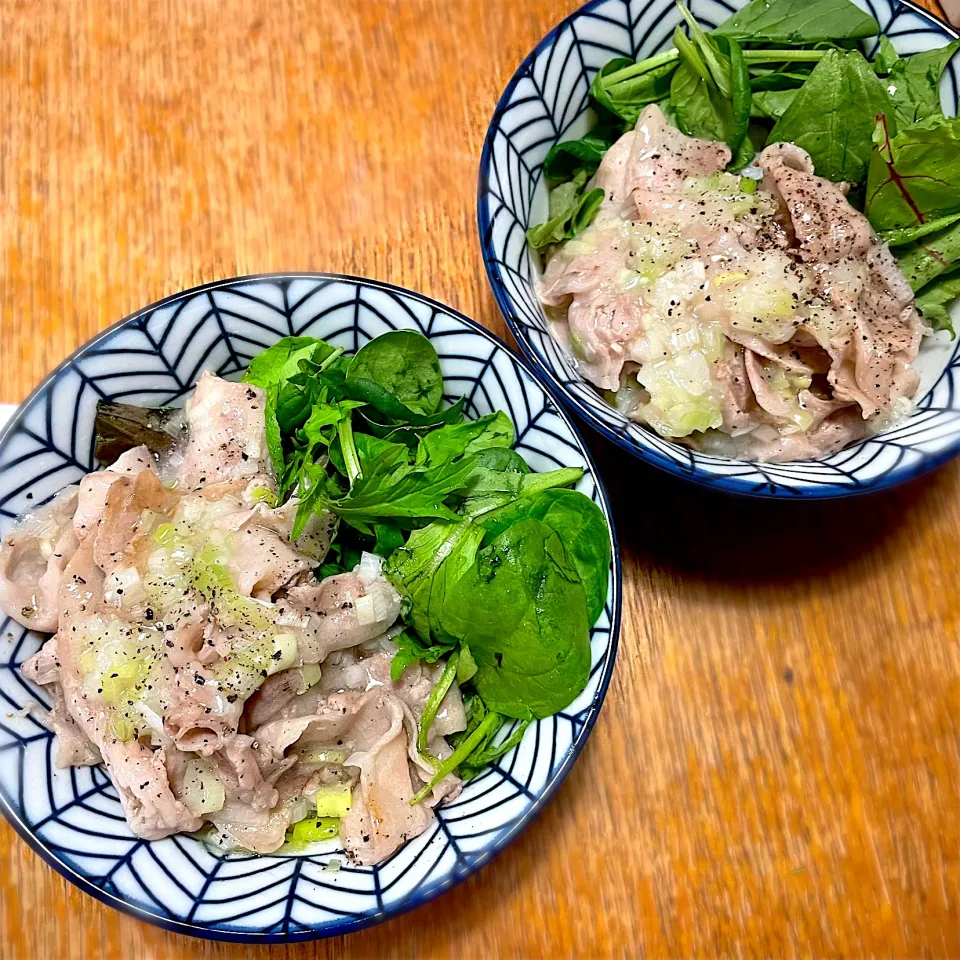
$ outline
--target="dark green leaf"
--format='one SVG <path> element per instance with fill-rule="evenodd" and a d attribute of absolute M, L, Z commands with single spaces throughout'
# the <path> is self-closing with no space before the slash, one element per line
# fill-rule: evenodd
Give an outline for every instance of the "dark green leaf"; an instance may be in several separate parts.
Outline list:
<path fill-rule="evenodd" d="M 899 265 L 914 292 L 919 291 L 933 280 L 947 272 L 960 260 L 960 222 L 946 229 L 932 235 L 898 252 Z"/>
<path fill-rule="evenodd" d="M 373 552 L 378 555 L 385 558 L 389 557 L 394 550 L 403 545 L 404 541 L 404 533 L 400 528 L 391 524 L 381 523 L 373 523 L 372 527 L 375 540 Z"/>
<path fill-rule="evenodd" d="M 478 453 L 476 460 L 476 466 L 496 471 L 527 474 L 531 472 L 530 468 L 521 455 L 514 450 L 498 447 L 491 447 Z"/>
<path fill-rule="evenodd" d="M 866 187 L 865 210 L 874 228 L 880 232 L 919 226 L 960 212 L 960 120 L 934 117 L 913 124 L 895 135 L 889 133 L 882 122 L 877 124 Z"/>
<path fill-rule="evenodd" d="M 434 465 L 492 448 L 511 448 L 515 438 L 514 427 L 508 416 L 501 411 L 480 418 L 459 424 L 443 426 L 426 434 L 420 442 L 416 459 L 418 465 L 427 463 Z"/>
<path fill-rule="evenodd" d="M 797 89 L 786 89 L 784 90 L 772 90 L 754 91 L 752 97 L 751 115 L 755 117 L 774 120 L 778 120 L 790 105 L 797 93 Z"/>
<path fill-rule="evenodd" d="M 909 244 L 930 234 L 935 233 L 960 220 L 960 212 L 951 214 L 911 226 L 878 231 L 879 237 L 893 247 L 899 247 Z"/>
<path fill-rule="evenodd" d="M 453 557 L 450 574 L 455 578 L 472 563 L 483 537 L 483 530 L 471 522 L 458 520 L 454 522 L 438 521 L 412 533 L 404 546 L 394 551 L 384 568 L 384 573 L 402 595 L 404 602 L 404 614 L 424 643 L 440 636 L 437 612 L 445 600 L 444 587 L 448 577 L 438 578 L 438 572 L 447 559 Z"/>
<path fill-rule="evenodd" d="M 595 76 L 590 89 L 590 96 L 601 117 L 607 116 L 620 120 L 629 128 L 633 127 L 645 106 L 659 102 L 669 96 L 670 78 L 677 64 L 676 55 L 668 53 L 658 55 L 638 63 L 628 58 L 615 58 L 605 64 Z"/>
<path fill-rule="evenodd" d="M 608 126 L 604 128 L 597 126 L 587 135 L 579 140 L 565 141 L 555 144 L 548 153 L 543 164 L 544 176 L 551 182 L 558 182 L 572 179 L 580 170 L 591 176 L 599 166 L 606 152 L 622 131 L 622 127 L 616 128 Z"/>
<path fill-rule="evenodd" d="M 448 589 L 439 617 L 444 634 L 465 639 L 479 668 L 472 682 L 490 710 L 520 719 L 543 718 L 568 705 L 586 685 L 590 666 L 590 649 L 584 590 L 557 534 L 543 522 L 530 518 L 518 521 L 476 554 L 475 560 L 455 582 L 455 589 Z"/>
<path fill-rule="evenodd" d="M 960 40 L 956 40 L 945 46 L 896 60 L 890 68 L 886 86 L 894 104 L 898 127 L 902 130 L 917 121 L 930 117 L 942 116 L 939 88 L 939 80 L 948 63 L 960 45 Z"/>
<path fill-rule="evenodd" d="M 608 526 L 602 511 L 591 499 L 576 491 L 564 489 L 548 489 L 534 496 L 526 497 L 478 519 L 485 532 L 484 545 L 488 544 L 513 524 L 524 518 L 532 517 L 542 521 L 555 531 L 564 545 L 584 587 L 587 600 L 588 623 L 593 624 L 602 612 L 607 598 L 610 562 L 610 538 Z"/>
<path fill-rule="evenodd" d="M 434 663 L 451 653 L 452 645 L 440 644 L 424 644 L 415 636 L 408 631 L 404 631 L 394 639 L 400 648 L 391 661 L 391 680 L 395 683 L 399 681 L 405 668 L 421 660 L 428 663 Z"/>
<path fill-rule="evenodd" d="M 328 509 L 351 524 L 367 524 L 374 521 L 391 518 L 436 518 L 454 520 L 457 516 L 444 503 L 445 498 L 454 491 L 462 489 L 475 466 L 469 457 L 453 463 L 443 463 L 437 466 L 414 467 L 373 464 L 369 470 L 364 466 L 364 474 L 354 481 L 348 493 L 342 496 L 332 496 L 327 492 L 321 492 L 315 502 L 317 506 Z"/>
<path fill-rule="evenodd" d="M 550 194 L 550 219 L 527 230 L 526 236 L 531 246 L 538 251 L 576 236 L 588 227 L 595 217 L 604 198 L 604 191 L 598 187 L 581 195 L 576 188 L 570 189 L 576 181 L 570 181 L 553 189 Z M 558 213 L 552 212 L 559 209 Z"/>
<path fill-rule="evenodd" d="M 418 332 L 398 330 L 383 334 L 368 342 L 354 357 L 346 377 L 348 386 L 360 381 L 373 383 L 395 398 L 404 407 L 416 415 L 429 416 L 437 412 L 443 396 L 443 380 L 437 353 L 428 339 Z M 362 395 L 358 399 L 368 399 Z"/>
<path fill-rule="evenodd" d="M 875 56 L 873 63 L 874 70 L 879 74 L 884 75 L 888 74 L 893 66 L 900 58 L 892 42 L 886 34 L 880 36 L 878 50 Z"/>
<path fill-rule="evenodd" d="M 243 377 L 243 381 L 265 388 L 269 385 L 276 384 L 288 379 L 299 371 L 300 361 L 310 359 L 318 363 L 334 352 L 334 348 L 322 340 L 311 337 L 286 337 L 252 359 Z"/>
<path fill-rule="evenodd" d="M 892 104 L 883 83 L 858 51 L 828 50 L 778 121 L 770 134 L 769 142 L 793 142 L 811 154 L 817 174 L 836 182 L 858 183 L 865 178 L 872 151 L 875 116 L 885 113 L 890 123 L 893 112 Z"/>
<path fill-rule="evenodd" d="M 822 41 L 845 39 L 858 39 L 876 36 L 879 32 L 878 22 L 849 0 L 753 0 L 717 27 L 714 33 L 733 37 L 738 40 L 751 43 L 810 44 Z"/>
<path fill-rule="evenodd" d="M 469 780 L 475 777 L 489 765 L 499 759 L 519 744 L 529 725 L 530 720 L 517 721 L 510 735 L 503 742 L 498 744 L 494 742 L 502 726 L 510 721 L 505 718 L 503 723 L 480 747 L 476 748 L 458 768 L 458 773 L 462 780 Z"/>
<path fill-rule="evenodd" d="M 954 272 L 947 276 L 943 276 L 928 285 L 917 295 L 916 302 L 917 309 L 928 321 L 935 330 L 949 330 L 952 339 L 956 336 L 949 310 L 950 306 L 960 297 L 960 273 Z"/>

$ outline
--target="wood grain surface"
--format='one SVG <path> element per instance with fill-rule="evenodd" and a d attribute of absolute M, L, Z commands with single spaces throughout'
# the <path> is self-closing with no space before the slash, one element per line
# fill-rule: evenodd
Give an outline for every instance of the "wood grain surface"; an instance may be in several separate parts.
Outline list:
<path fill-rule="evenodd" d="M 77 891 L 32 853 L 5 823 L 0 827 L 0 958 L 7 960 L 284 957 L 960 957 L 960 610 L 956 590 L 960 535 L 960 463 L 897 492 L 837 504 L 767 504 L 711 496 L 656 473 L 595 438 L 591 441 L 612 494 L 623 552 L 626 602 L 619 658 L 605 707 L 579 763 L 545 813 L 515 844 L 474 878 L 421 911 L 344 939 L 272 949 L 194 942 L 122 916 Z M 204 281 L 261 271 L 326 269 L 376 277 L 424 291 L 505 334 L 482 268 L 475 223 L 475 184 L 482 138 L 497 97 L 520 60 L 576 0 L 223 0 L 132 2 L 0 0 L 0 401 L 20 401 L 45 372 L 101 328 L 154 299 Z"/>

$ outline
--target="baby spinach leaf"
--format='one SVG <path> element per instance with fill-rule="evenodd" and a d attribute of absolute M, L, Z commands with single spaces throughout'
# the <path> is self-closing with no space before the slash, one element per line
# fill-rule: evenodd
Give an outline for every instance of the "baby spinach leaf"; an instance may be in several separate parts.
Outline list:
<path fill-rule="evenodd" d="M 544 176 L 552 183 L 562 182 L 572 178 L 582 169 L 589 177 L 596 171 L 608 149 L 623 131 L 622 125 L 597 125 L 585 136 L 579 140 L 565 141 L 555 144 L 548 153 L 543 164 Z"/>
<path fill-rule="evenodd" d="M 350 396 L 367 404 L 372 408 L 369 421 L 388 433 L 396 425 L 406 425 L 418 427 L 430 427 L 447 422 L 458 422 L 462 415 L 462 404 L 452 406 L 444 410 L 429 414 L 420 414 L 399 400 L 395 394 L 381 384 L 369 378 L 352 374 L 352 368 L 346 384 L 346 388 Z M 378 422 L 373 419 L 374 412 L 386 419 L 387 423 Z"/>
<path fill-rule="evenodd" d="M 949 330 L 952 339 L 956 336 L 949 308 L 960 295 L 960 273 L 954 272 L 941 277 L 929 284 L 917 295 L 916 306 L 919 311 L 928 321 L 934 330 Z"/>
<path fill-rule="evenodd" d="M 880 36 L 879 41 L 878 49 L 873 62 L 874 69 L 878 74 L 887 75 L 892 67 L 900 58 L 892 42 L 886 34 Z"/>
<path fill-rule="evenodd" d="M 404 541 L 404 532 L 397 526 L 386 523 L 375 523 L 371 525 L 375 539 L 373 553 L 385 558 L 389 557 L 394 550 L 403 545 Z"/>
<path fill-rule="evenodd" d="M 299 371 L 280 381 L 280 390 L 276 405 L 277 419 L 283 433 L 293 433 L 305 422 L 314 404 L 343 400 L 347 396 L 343 386 L 346 371 L 352 359 L 343 355 L 338 348 L 325 355 L 320 362 L 307 358 L 299 358 Z"/>
<path fill-rule="evenodd" d="M 429 663 L 435 663 L 450 653 L 453 647 L 446 644 L 424 644 L 414 635 L 408 631 L 404 631 L 394 639 L 399 648 L 391 662 L 390 676 L 393 682 L 398 682 L 407 666 L 422 661 Z"/>
<path fill-rule="evenodd" d="M 878 22 L 849 0 L 753 0 L 717 27 L 713 33 L 753 43 L 811 44 L 823 41 L 846 39 L 858 39 L 876 36 L 879 32 Z"/>
<path fill-rule="evenodd" d="M 501 493 L 509 495 L 510 499 L 532 495 L 546 489 L 570 486 L 581 480 L 584 471 L 580 468 L 561 468 L 551 471 L 524 474 L 490 469 L 476 464 L 460 492 L 467 497 L 491 493 Z"/>
<path fill-rule="evenodd" d="M 393 397 L 406 409 L 419 416 L 428 416 L 437 412 L 443 396 L 443 380 L 437 353 L 428 339 L 419 333 L 406 330 L 396 330 L 383 334 L 368 342 L 355 355 L 346 376 L 348 386 L 361 381 L 374 384 Z M 361 395 L 358 399 L 369 400 L 366 396 Z M 370 399 L 378 409 L 383 409 Z"/>
<path fill-rule="evenodd" d="M 443 426 L 424 435 L 420 442 L 416 458 L 417 464 L 434 464 L 455 459 L 491 448 L 510 448 L 515 440 L 514 427 L 508 416 L 500 411 L 480 418 L 459 424 Z"/>
<path fill-rule="evenodd" d="M 466 639 L 478 668 L 472 682 L 489 709 L 519 719 L 543 718 L 568 705 L 585 686 L 589 673 L 590 653 L 585 594 L 558 534 L 543 522 L 529 517 L 514 524 L 477 553 L 473 564 L 455 581 L 455 589 L 448 589 L 439 617 L 445 634 Z"/>
<path fill-rule="evenodd" d="M 439 623 L 438 611 L 445 601 L 445 585 L 450 578 L 455 579 L 472 563 L 483 537 L 483 530 L 470 521 L 437 521 L 412 533 L 405 544 L 392 553 L 384 568 L 384 573 L 403 597 L 404 615 L 424 643 L 430 643 L 431 637 L 453 643 L 457 638 L 444 636 Z M 437 574 L 451 557 L 452 563 L 441 579 Z"/>
<path fill-rule="evenodd" d="M 252 359 L 241 380 L 262 387 L 280 383 L 299 372 L 301 360 L 311 359 L 318 363 L 333 353 L 335 349 L 324 341 L 313 337 L 286 337 Z"/>
<path fill-rule="evenodd" d="M 549 213 L 548 220 L 527 230 L 527 238 L 530 245 L 539 251 L 551 245 L 576 236 L 588 227 L 595 217 L 604 197 L 604 190 L 597 188 L 582 194 L 583 187 L 587 179 L 586 171 L 581 170 L 574 178 L 552 189 L 549 194 Z"/>
<path fill-rule="evenodd" d="M 467 683 L 476 674 L 478 667 L 471 654 L 467 644 L 461 642 L 459 649 L 460 655 L 457 666 L 457 681 L 460 685 Z"/>
<path fill-rule="evenodd" d="M 508 737 L 500 743 L 495 742 L 497 736 L 504 725 L 510 722 L 507 718 L 502 718 L 502 722 L 483 743 L 478 745 L 458 767 L 458 775 L 464 780 L 469 780 L 475 777 L 489 765 L 495 762 L 519 744 L 528 728 L 530 721 L 526 720 L 517 722 Z"/>
<path fill-rule="evenodd" d="M 607 598 L 610 562 L 610 541 L 608 525 L 602 511 L 590 498 L 576 491 L 565 489 L 548 489 L 534 496 L 526 497 L 478 519 L 485 532 L 483 544 L 487 545 L 514 523 L 527 517 L 533 517 L 550 526 L 562 541 L 583 585 L 586 594 L 588 622 L 593 625 L 602 612 Z"/>
<path fill-rule="evenodd" d="M 960 45 L 960 40 L 955 40 L 945 46 L 931 50 L 917 53 L 905 58 L 898 58 L 889 64 L 887 89 L 894 104 L 898 127 L 902 130 L 916 121 L 935 116 L 943 116 L 939 90 L 939 82 L 945 68 Z M 885 62 L 889 63 L 889 55 L 885 54 Z"/>
<path fill-rule="evenodd" d="M 726 142 L 740 167 L 740 149 L 747 135 L 751 106 L 750 76 L 739 43 L 729 38 L 713 39 L 705 34 L 692 18 L 687 14 L 692 38 L 686 38 L 678 26 L 673 40 L 683 58 L 671 81 L 670 102 L 682 131 L 691 136 Z M 752 147 L 745 162 L 749 162 L 753 155 Z"/>
<path fill-rule="evenodd" d="M 752 95 L 751 116 L 764 119 L 778 120 L 790 105 L 797 93 L 797 89 L 786 89 L 782 90 L 768 90 L 754 91 Z"/>
<path fill-rule="evenodd" d="M 878 122 L 874 134 L 874 147 L 870 160 L 865 199 L 865 211 L 875 229 L 881 232 L 918 226 L 960 212 L 960 118 L 931 117 L 913 124 L 894 135 L 888 123 Z"/>
<path fill-rule="evenodd" d="M 865 177 L 871 157 L 875 119 L 879 114 L 886 114 L 889 123 L 893 123 L 893 106 L 884 85 L 859 52 L 830 49 L 825 54 L 771 131 L 768 142 L 793 142 L 811 154 L 817 174 L 833 181 L 861 182 Z"/>
<path fill-rule="evenodd" d="M 960 220 L 960 212 L 957 212 L 910 226 L 878 231 L 879 237 L 893 247 L 904 246 L 933 233 L 938 232 L 948 226 Z"/>
<path fill-rule="evenodd" d="M 668 51 L 637 63 L 629 58 L 615 58 L 607 62 L 595 76 L 590 88 L 590 97 L 601 117 L 610 117 L 622 121 L 626 129 L 633 128 L 645 106 L 662 101 L 670 93 L 670 78 L 677 64 L 677 55 L 675 51 Z"/>
<path fill-rule="evenodd" d="M 673 74 L 671 85 L 670 100 L 679 128 L 689 136 L 724 142 L 733 125 L 732 107 L 709 80 L 704 78 L 688 60 L 684 60 Z"/>
<path fill-rule="evenodd" d="M 521 455 L 514 450 L 503 447 L 490 447 L 479 452 L 476 458 L 476 466 L 486 468 L 497 471 L 513 473 L 531 473 L 530 468 Z"/>
<path fill-rule="evenodd" d="M 466 398 L 462 397 L 448 407 L 430 416 L 420 416 L 413 413 L 380 388 L 373 385 L 371 381 L 362 380 L 351 383 L 351 393 L 357 397 L 366 396 L 374 400 L 361 413 L 369 432 L 382 438 L 404 443 L 413 448 L 417 446 L 421 437 L 438 426 L 462 422 Z M 378 404 L 392 413 L 383 413 L 373 405 Z M 393 421 L 385 422 L 376 418 L 374 413 Z"/>
<path fill-rule="evenodd" d="M 795 90 L 805 83 L 816 63 L 794 63 L 788 62 L 773 66 L 767 63 L 759 64 L 750 64 L 749 69 L 752 92 L 774 90 Z"/>

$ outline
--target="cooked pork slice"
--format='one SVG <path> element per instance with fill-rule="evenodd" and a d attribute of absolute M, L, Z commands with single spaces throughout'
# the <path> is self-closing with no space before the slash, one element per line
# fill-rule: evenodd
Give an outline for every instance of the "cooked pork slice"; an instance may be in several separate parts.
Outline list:
<path fill-rule="evenodd" d="M 188 490 L 225 481 L 243 481 L 267 470 L 268 464 L 264 411 L 265 397 L 262 389 L 248 384 L 229 382 L 205 371 L 201 376 L 186 408 L 188 435 L 179 477 L 181 487 Z"/>
<path fill-rule="evenodd" d="M 84 477 L 78 488 L 78 500 L 74 520 L 74 529 L 78 538 L 82 539 L 87 533 L 95 530 L 106 509 L 109 492 L 112 486 L 125 478 L 134 479 L 144 471 L 156 472 L 156 460 L 145 446 L 139 446 L 125 452 L 110 466 L 102 470 L 93 472 Z"/>
<path fill-rule="evenodd" d="M 644 109 L 637 122 L 629 156 L 624 165 L 624 185 L 628 193 L 637 188 L 667 192 L 681 185 L 685 178 L 693 176 L 706 176 L 723 171 L 731 159 L 730 149 L 724 144 L 688 137 L 669 124 L 658 106 L 652 103 Z"/>
<path fill-rule="evenodd" d="M 277 781 L 276 790 L 277 800 L 270 808 L 258 809 L 238 799 L 229 796 L 221 810 L 211 815 L 210 819 L 220 835 L 220 840 L 260 854 L 271 854 L 284 844 L 286 830 L 290 825 L 297 810 L 303 807 L 302 795 L 316 789 L 319 776 L 316 772 L 293 768 L 284 772 Z"/>
<path fill-rule="evenodd" d="M 345 763 L 349 767 L 358 767 L 360 774 L 358 785 L 354 791 L 351 809 L 341 823 L 341 839 L 347 853 L 354 862 L 366 865 L 380 863 L 408 840 L 423 833 L 434 820 L 432 810 L 425 804 L 409 805 L 415 791 L 411 777 L 408 753 L 408 734 L 405 728 L 402 701 L 384 691 L 375 688 L 367 694 L 351 728 L 352 752 Z"/>
<path fill-rule="evenodd" d="M 160 512 L 165 508 L 167 501 L 166 493 L 156 473 L 145 469 L 134 476 L 120 476 L 107 490 L 105 507 L 98 519 L 94 531 L 88 528 L 84 535 L 94 541 L 94 561 L 105 574 L 122 567 L 129 567 L 133 559 L 130 552 L 141 528 L 144 511 Z"/>
<path fill-rule="evenodd" d="M 77 503 L 77 490 L 70 490 L 23 520 L 0 544 L 0 610 L 25 627 L 42 632 L 55 631 L 58 625 L 58 597 L 62 574 L 77 548 L 78 542 L 73 530 L 72 519 Z"/>
<path fill-rule="evenodd" d="M 203 820 L 187 808 L 172 792 L 162 751 L 150 749 L 136 740 L 125 742 L 109 737 L 100 737 L 98 745 L 108 772 L 118 791 L 128 824 L 135 835 L 148 840 L 155 840 L 180 832 L 191 832 L 200 828 Z"/>
<path fill-rule="evenodd" d="M 268 602 L 282 588 L 294 583 L 301 575 L 311 570 L 315 562 L 299 553 L 273 529 L 259 524 L 255 518 L 243 524 L 236 532 L 228 564 L 228 568 L 240 594 Z"/>
<path fill-rule="evenodd" d="M 400 612 L 400 595 L 383 576 L 366 583 L 357 572 L 352 572 L 329 577 L 320 582 L 291 587 L 279 606 L 302 620 L 301 658 L 304 663 L 321 663 L 330 652 L 356 646 L 377 637 L 396 621 Z"/>
<path fill-rule="evenodd" d="M 50 653 L 43 653 L 53 645 L 53 656 L 55 656 L 55 637 L 46 643 L 43 650 L 25 663 L 22 669 L 27 678 L 44 685 L 53 702 L 50 711 L 39 710 L 38 720 L 46 726 L 55 736 L 55 763 L 58 768 L 95 765 L 103 761 L 99 751 L 90 741 L 68 710 L 61 685 L 56 679 L 56 667 L 45 665 L 45 659 Z"/>
<path fill-rule="evenodd" d="M 301 535 L 295 540 L 290 540 L 300 500 L 293 496 L 280 506 L 272 508 L 254 497 L 265 489 L 272 490 L 276 485 L 271 477 L 258 476 L 248 483 L 243 499 L 249 513 L 239 513 L 235 519 L 234 530 L 240 527 L 246 519 L 259 525 L 273 530 L 293 545 L 298 552 L 319 564 L 325 559 L 338 527 L 338 519 L 336 515 L 326 510 L 310 516 Z"/>
<path fill-rule="evenodd" d="M 848 256 L 863 256 L 878 242 L 867 218 L 848 203 L 844 187 L 814 174 L 809 155 L 796 146 L 785 144 L 775 144 L 766 148 L 760 155 L 759 163 L 764 172 L 765 183 L 774 188 L 770 191 L 782 201 L 788 212 L 794 235 L 799 245 L 799 255 L 803 260 L 819 263 L 834 263 Z"/>
<path fill-rule="evenodd" d="M 183 665 L 177 670 L 164 720 L 164 727 L 180 750 L 197 753 L 202 756 L 209 756 L 219 750 L 236 734 L 244 703 L 239 698 L 226 695 L 219 687 L 212 671 L 206 668 L 197 660 Z"/>

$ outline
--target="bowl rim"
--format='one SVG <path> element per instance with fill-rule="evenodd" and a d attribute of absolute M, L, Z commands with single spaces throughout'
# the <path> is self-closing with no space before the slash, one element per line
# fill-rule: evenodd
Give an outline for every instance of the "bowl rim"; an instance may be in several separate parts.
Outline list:
<path fill-rule="evenodd" d="M 29 408 L 81 355 L 129 325 L 163 307 L 209 291 L 259 281 L 310 279 L 351 284 L 403 295 L 450 316 L 507 353 L 543 392 L 573 435 L 596 487 L 598 502 L 608 522 L 611 546 L 612 589 L 609 600 L 611 615 L 607 650 L 599 684 L 590 706 L 594 707 L 572 739 L 569 755 L 522 817 L 465 866 L 458 866 L 447 880 L 428 886 L 422 894 L 346 921 L 338 919 L 320 928 L 281 933 L 261 933 L 203 926 L 150 912 L 94 884 L 51 851 L 10 806 L 4 791 L 0 790 L 0 812 L 28 846 L 61 876 L 100 902 L 130 916 L 175 933 L 213 941 L 263 944 L 275 944 L 319 940 L 351 933 L 385 922 L 429 903 L 475 874 L 504 850 L 533 822 L 557 792 L 585 747 L 604 702 L 616 662 L 622 618 L 622 565 L 618 539 L 607 491 L 581 431 L 557 397 L 556 391 L 523 355 L 511 350 L 503 339 L 459 311 L 425 295 L 389 282 L 347 274 L 307 271 L 288 271 L 245 275 L 207 282 L 163 297 L 113 323 L 76 348 L 43 379 L 18 406 L 0 433 L 0 451 L 20 424 Z"/>
<path fill-rule="evenodd" d="M 821 500 L 870 494 L 916 479 L 936 469 L 960 453 L 960 434 L 943 450 L 923 457 L 916 465 L 906 467 L 899 462 L 878 475 L 876 480 L 847 485 L 835 482 L 809 485 L 799 488 L 786 486 L 769 477 L 764 484 L 729 475 L 705 473 L 692 459 L 688 467 L 652 448 L 626 438 L 620 430 L 606 422 L 584 399 L 575 395 L 561 384 L 527 334 L 504 282 L 492 238 L 492 224 L 487 198 L 491 193 L 491 164 L 494 142 L 500 127 L 500 118 L 510 106 L 514 90 L 532 71 L 532 66 L 544 51 L 553 46 L 560 32 L 579 17 L 610 0 L 588 0 L 556 24 L 526 56 L 514 72 L 498 100 L 484 137 L 478 174 L 477 195 L 477 216 L 481 253 L 489 284 L 504 319 L 524 355 L 556 392 L 562 402 L 590 427 L 620 448 L 643 462 L 694 485 L 718 492 L 764 499 L 792 500 L 813 499 Z M 905 9 L 920 16 L 954 39 L 960 38 L 960 30 L 912 0 L 890 0 L 899 9 Z M 724 457 L 725 462 L 750 464 L 764 476 L 764 463 Z M 843 449 L 852 451 L 868 438 Z M 936 382 L 940 381 L 950 366 L 950 361 Z"/>

